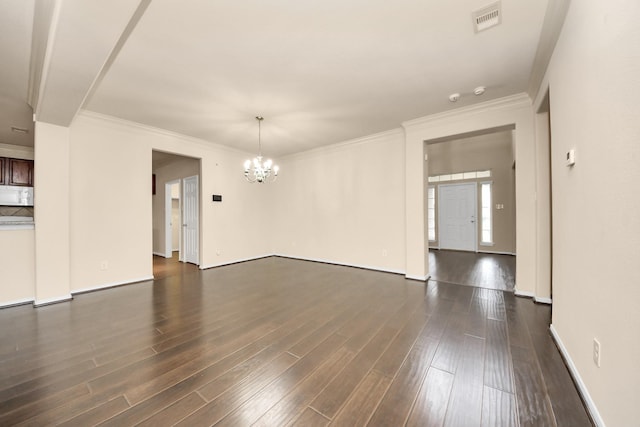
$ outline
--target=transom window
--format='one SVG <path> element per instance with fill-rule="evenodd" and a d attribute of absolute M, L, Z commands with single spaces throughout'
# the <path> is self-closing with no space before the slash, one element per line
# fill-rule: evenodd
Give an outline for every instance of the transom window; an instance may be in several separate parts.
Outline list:
<path fill-rule="evenodd" d="M 428 183 L 437 182 L 443 182 L 461 180 L 474 179 L 483 178 L 487 178 L 491 177 L 491 170 L 484 170 L 482 171 L 474 171 L 457 173 L 449 174 L 436 175 L 428 177 Z"/>

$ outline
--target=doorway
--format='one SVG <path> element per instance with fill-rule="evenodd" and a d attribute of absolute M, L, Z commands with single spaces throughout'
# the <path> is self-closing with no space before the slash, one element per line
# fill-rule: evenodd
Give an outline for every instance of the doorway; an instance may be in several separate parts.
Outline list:
<path fill-rule="evenodd" d="M 469 183 L 438 185 L 438 217 L 440 236 L 440 249 L 446 249 L 468 251 L 477 251 L 477 228 L 476 224 L 477 210 L 477 183 Z"/>
<path fill-rule="evenodd" d="M 173 259 L 197 265 L 200 265 L 199 234 L 200 229 L 199 220 L 200 192 L 199 185 L 201 169 L 201 159 L 152 150 L 152 172 L 154 176 L 157 190 L 152 199 L 153 255 L 168 260 Z"/>

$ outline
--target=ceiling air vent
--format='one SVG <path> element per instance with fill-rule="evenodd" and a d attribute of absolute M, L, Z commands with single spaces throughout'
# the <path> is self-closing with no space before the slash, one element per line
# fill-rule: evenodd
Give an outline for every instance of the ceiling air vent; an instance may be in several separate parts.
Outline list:
<path fill-rule="evenodd" d="M 496 2 L 472 13 L 472 16 L 474 25 L 474 29 L 476 33 L 480 32 L 495 26 L 501 23 L 501 2 Z"/>

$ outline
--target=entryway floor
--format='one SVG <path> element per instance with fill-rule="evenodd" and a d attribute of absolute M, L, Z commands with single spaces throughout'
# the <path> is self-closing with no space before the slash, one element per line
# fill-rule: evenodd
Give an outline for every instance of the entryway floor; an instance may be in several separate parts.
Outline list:
<path fill-rule="evenodd" d="M 457 251 L 429 249 L 429 272 L 432 280 L 498 290 L 513 291 L 515 286 L 516 256 Z"/>

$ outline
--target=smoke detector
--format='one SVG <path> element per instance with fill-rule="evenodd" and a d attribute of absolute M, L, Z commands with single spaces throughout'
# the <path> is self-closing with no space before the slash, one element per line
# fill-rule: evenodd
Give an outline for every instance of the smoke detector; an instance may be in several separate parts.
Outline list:
<path fill-rule="evenodd" d="M 454 102 L 453 103 L 458 101 L 460 97 L 460 94 L 458 93 L 454 93 L 449 96 L 449 98 L 450 102 Z"/>
<path fill-rule="evenodd" d="M 475 88 L 473 92 L 475 94 L 473 95 L 479 96 L 485 93 L 486 89 L 486 87 L 484 86 L 479 86 Z"/>
<path fill-rule="evenodd" d="M 498 1 L 480 9 L 472 13 L 472 16 L 474 27 L 475 34 L 476 33 L 483 31 L 498 25 L 501 23 L 502 14 L 501 13 L 501 3 L 502 2 Z"/>

